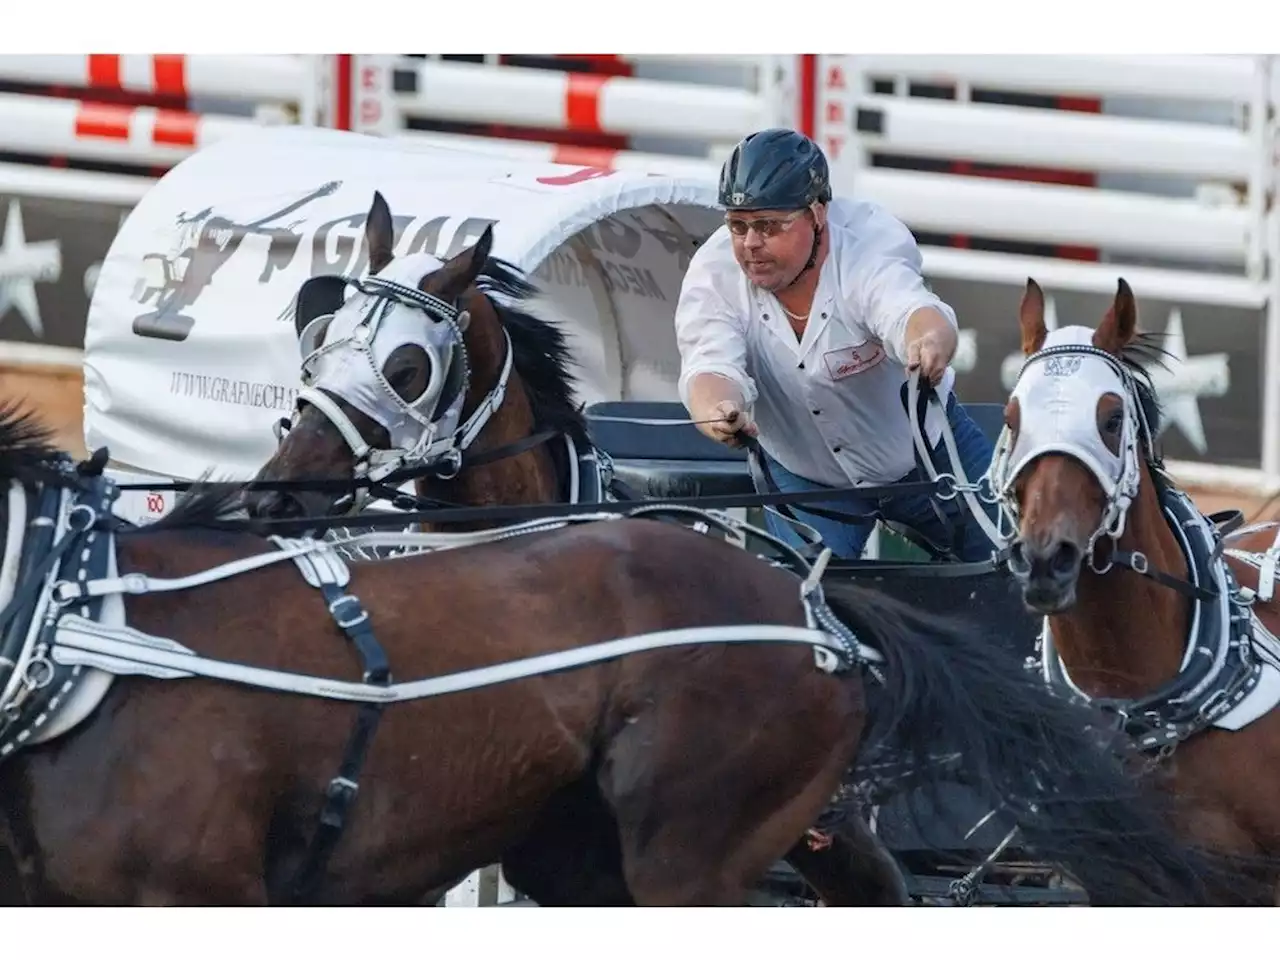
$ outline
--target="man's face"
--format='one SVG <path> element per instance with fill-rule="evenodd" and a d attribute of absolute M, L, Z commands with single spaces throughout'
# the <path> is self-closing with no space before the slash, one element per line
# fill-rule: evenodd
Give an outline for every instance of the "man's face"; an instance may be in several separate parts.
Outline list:
<path fill-rule="evenodd" d="M 816 212 L 808 208 L 800 210 L 731 210 L 725 217 L 730 230 L 735 258 L 751 282 L 762 289 L 775 290 L 793 281 L 807 261 L 812 249 Z"/>

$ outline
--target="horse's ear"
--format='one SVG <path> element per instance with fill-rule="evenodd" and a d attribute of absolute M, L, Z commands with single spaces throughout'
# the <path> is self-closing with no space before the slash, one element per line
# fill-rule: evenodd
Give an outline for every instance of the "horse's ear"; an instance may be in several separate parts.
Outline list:
<path fill-rule="evenodd" d="M 424 292 L 431 292 L 445 299 L 454 299 L 458 297 L 473 284 L 483 269 L 492 249 L 493 230 L 491 224 L 486 226 L 482 234 L 474 245 L 462 251 L 446 262 L 442 268 L 427 276 L 420 285 Z"/>
<path fill-rule="evenodd" d="M 380 192 L 375 191 L 372 203 L 366 219 L 366 238 L 369 254 L 369 274 L 377 274 L 393 260 L 394 228 L 391 213 L 388 205 Z"/>
<path fill-rule="evenodd" d="M 1043 292 L 1034 279 L 1028 278 L 1019 309 L 1019 319 L 1021 330 L 1021 344 L 1024 355 L 1031 355 L 1042 348 L 1048 332 L 1044 322 L 1045 304 Z"/>
<path fill-rule="evenodd" d="M 1102 322 L 1095 331 L 1092 340 L 1094 346 L 1117 355 L 1133 340 L 1136 331 L 1137 319 L 1136 303 L 1131 288 L 1122 277 L 1118 283 L 1117 293 Z"/>

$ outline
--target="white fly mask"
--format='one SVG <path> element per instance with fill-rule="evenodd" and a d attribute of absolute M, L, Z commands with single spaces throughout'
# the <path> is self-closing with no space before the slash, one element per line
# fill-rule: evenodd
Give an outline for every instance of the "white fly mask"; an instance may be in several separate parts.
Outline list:
<path fill-rule="evenodd" d="M 416 254 L 392 261 L 379 275 L 361 279 L 313 278 L 355 288 L 356 292 L 333 312 L 313 317 L 299 333 L 303 380 L 294 422 L 303 400 L 314 405 L 334 424 L 351 448 L 356 460 L 355 477 L 380 480 L 407 463 L 438 463 L 440 477 L 455 476 L 460 467 L 462 452 L 502 401 L 511 366 L 511 350 L 508 342 L 507 362 L 499 382 L 464 426 L 459 424 L 471 373 L 463 336 L 470 314 L 416 287 L 422 277 L 443 267 L 442 261 L 428 254 Z M 404 399 L 392 387 L 382 372 L 393 351 L 405 345 L 417 346 L 426 353 L 430 367 L 427 384 L 419 396 Z M 387 450 L 373 450 L 330 396 L 340 398 L 388 430 L 391 447 Z"/>
<path fill-rule="evenodd" d="M 1096 478 L 1108 500 L 1099 529 L 1095 532 L 1093 540 L 1105 534 L 1117 539 L 1123 533 L 1127 509 L 1137 494 L 1141 478 L 1140 443 L 1150 441 L 1150 432 L 1138 400 L 1132 372 L 1113 355 L 1092 345 L 1093 330 L 1082 326 L 1066 326 L 1050 333 L 1041 349 L 1026 359 L 1011 397 L 1019 402 L 1019 432 L 1010 446 L 1010 433 L 1006 428 L 997 445 L 990 473 L 992 486 L 1005 503 L 1012 517 L 1018 515 L 1013 483 L 1031 460 L 1045 453 L 1060 453 L 1077 459 Z M 1100 399 L 1109 393 L 1121 397 L 1123 419 L 1118 456 L 1109 449 L 1098 429 L 1096 413 Z"/>

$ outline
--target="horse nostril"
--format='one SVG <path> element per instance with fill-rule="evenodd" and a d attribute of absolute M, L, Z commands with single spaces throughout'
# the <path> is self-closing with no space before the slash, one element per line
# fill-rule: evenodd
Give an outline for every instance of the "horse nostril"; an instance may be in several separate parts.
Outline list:
<path fill-rule="evenodd" d="M 294 519 L 302 516 L 306 513 L 302 503 L 298 497 L 288 493 L 280 493 L 277 498 L 276 508 L 274 512 L 277 517 L 284 519 Z"/>
<path fill-rule="evenodd" d="M 302 515 L 302 506 L 299 500 L 292 495 L 284 492 L 273 491 L 264 493 L 252 498 L 247 505 L 247 509 L 250 516 L 255 519 L 291 519 Z"/>
<path fill-rule="evenodd" d="M 1068 541 L 1061 541 L 1052 556 L 1050 562 L 1051 570 L 1057 575 L 1067 575 L 1071 573 L 1079 566 L 1082 554 L 1080 550 L 1072 543 Z"/>
<path fill-rule="evenodd" d="M 1008 561 L 1008 566 L 1011 572 L 1016 575 L 1027 575 L 1030 571 L 1030 565 L 1026 557 L 1024 542 L 1020 539 L 1016 539 L 1011 543 Z"/>

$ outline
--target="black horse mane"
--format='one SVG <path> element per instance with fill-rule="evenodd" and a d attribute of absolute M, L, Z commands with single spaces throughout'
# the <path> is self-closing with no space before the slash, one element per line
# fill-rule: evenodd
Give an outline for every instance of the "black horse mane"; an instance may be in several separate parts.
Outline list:
<path fill-rule="evenodd" d="M 65 479 L 54 466 L 55 461 L 67 455 L 54 445 L 52 429 L 38 418 L 37 414 L 20 401 L 9 400 L 0 405 L 0 478 L 28 483 L 41 483 L 58 482 Z"/>
<path fill-rule="evenodd" d="M 513 364 L 528 391 L 535 421 L 540 427 L 560 430 L 568 434 L 580 449 L 590 444 L 588 429 L 581 405 L 575 404 L 573 396 L 576 379 L 570 368 L 574 363 L 563 331 L 548 321 L 490 296 L 490 300 L 511 340 L 513 351 Z M 520 301 L 528 300 L 538 292 L 537 288 L 518 267 L 502 259 L 489 257 L 475 285 L 487 294 L 495 293 Z"/>
<path fill-rule="evenodd" d="M 182 527 L 201 527 L 217 521 L 226 521 L 232 513 L 244 506 L 244 499 L 249 491 L 244 481 L 210 481 L 211 471 L 206 471 L 190 488 L 186 493 L 178 496 L 174 507 L 168 514 L 153 522 L 135 529 L 139 531 L 151 531 Z M 242 519 L 251 529 L 255 526 L 247 516 Z M 257 531 L 264 534 L 270 532 L 264 527 Z"/>
<path fill-rule="evenodd" d="M 1174 481 L 1165 468 L 1162 455 L 1154 446 L 1156 437 L 1160 431 L 1163 413 L 1156 394 L 1149 369 L 1152 364 L 1169 369 L 1163 358 L 1173 355 L 1157 342 L 1165 334 L 1154 332 L 1139 332 L 1121 351 L 1120 360 L 1132 374 L 1139 406 L 1150 431 L 1152 441 L 1150 445 L 1143 441 L 1143 452 L 1159 491 L 1174 486 Z"/>

